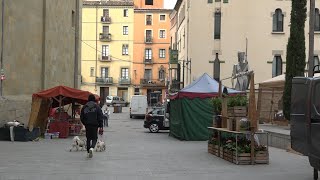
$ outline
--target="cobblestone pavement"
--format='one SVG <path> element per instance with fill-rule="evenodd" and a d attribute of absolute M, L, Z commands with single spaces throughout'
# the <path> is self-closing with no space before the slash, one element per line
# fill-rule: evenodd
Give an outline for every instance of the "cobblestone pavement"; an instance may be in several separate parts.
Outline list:
<path fill-rule="evenodd" d="M 207 153 L 207 142 L 190 142 L 180 141 L 168 136 L 168 132 L 164 132 L 153 134 L 149 133 L 148 130 L 143 128 L 143 119 L 129 119 L 128 108 L 124 108 L 123 113 L 115 114 L 111 114 L 110 127 L 106 129 L 104 137 L 108 146 L 106 152 L 100 152 L 94 153 L 93 159 L 86 159 L 86 152 L 68 152 L 72 139 L 42 140 L 38 142 L 0 142 L 0 180 L 80 180 L 99 180 L 103 179 L 114 180 L 164 180 L 168 179 L 175 180 L 230 180 L 234 179 L 241 180 L 311 180 L 313 171 L 308 162 L 308 158 L 286 152 L 278 149 L 270 148 L 270 165 L 258 165 L 254 166 L 246 165 L 241 166 L 232 164 Z"/>

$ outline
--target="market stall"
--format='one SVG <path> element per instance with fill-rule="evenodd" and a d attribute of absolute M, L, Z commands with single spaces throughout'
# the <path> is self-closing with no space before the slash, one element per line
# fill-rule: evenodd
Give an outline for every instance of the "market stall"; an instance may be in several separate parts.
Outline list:
<path fill-rule="evenodd" d="M 174 137 L 181 140 L 194 141 L 201 141 L 208 140 L 208 131 L 207 127 L 212 124 L 212 117 L 216 114 L 212 111 L 213 107 L 211 100 L 214 97 L 218 97 L 219 89 L 219 83 L 215 80 L 210 77 L 206 72 L 203 75 L 189 85 L 182 89 L 177 94 L 171 95 L 170 100 L 170 136 Z M 230 96 L 235 96 L 238 94 L 243 94 L 243 92 L 237 91 L 229 88 L 225 88 L 229 91 Z"/>
<path fill-rule="evenodd" d="M 59 86 L 46 90 L 33 94 L 32 99 L 32 107 L 28 125 L 30 128 L 37 127 L 41 127 L 41 132 L 51 136 L 62 138 L 66 138 L 70 135 L 76 135 L 80 134 L 81 129 L 82 125 L 79 118 L 80 106 L 86 104 L 88 97 L 91 93 L 87 91 L 84 91 L 64 86 Z M 71 115 L 69 115 L 67 110 L 65 110 L 65 105 L 69 105 L 68 110 L 71 106 Z M 95 95 L 98 102 L 99 100 L 99 96 Z"/>
<path fill-rule="evenodd" d="M 208 152 L 236 164 L 269 164 L 268 139 L 268 134 L 258 130 L 256 106 L 254 87 L 254 76 L 253 72 L 249 72 L 250 80 L 250 89 L 249 100 L 244 97 L 229 97 L 227 91 L 223 93 L 221 82 L 219 87 L 219 97 L 212 100 L 216 107 L 214 110 L 219 115 L 214 118 L 213 127 L 208 127 L 210 132 L 208 144 Z"/>

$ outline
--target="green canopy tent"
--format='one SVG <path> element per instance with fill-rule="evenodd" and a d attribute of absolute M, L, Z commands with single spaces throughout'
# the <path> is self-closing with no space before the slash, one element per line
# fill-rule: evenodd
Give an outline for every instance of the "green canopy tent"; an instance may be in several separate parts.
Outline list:
<path fill-rule="evenodd" d="M 216 80 L 212 79 L 209 75 L 205 73 L 198 79 L 194 81 L 194 82 L 170 97 L 170 135 L 176 138 L 181 140 L 194 141 L 201 141 L 208 140 L 209 133 L 207 128 L 212 126 L 213 115 L 213 106 L 210 101 L 212 97 L 217 97 L 219 90 L 219 84 Z M 229 95 L 236 94 L 241 94 L 242 92 L 227 88 Z"/>

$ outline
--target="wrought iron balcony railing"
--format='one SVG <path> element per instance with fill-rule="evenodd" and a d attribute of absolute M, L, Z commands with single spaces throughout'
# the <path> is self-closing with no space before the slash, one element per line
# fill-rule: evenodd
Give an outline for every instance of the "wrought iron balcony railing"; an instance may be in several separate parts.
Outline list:
<path fill-rule="evenodd" d="M 113 84 L 113 78 L 111 77 L 96 77 L 96 80 L 97 84 Z"/>

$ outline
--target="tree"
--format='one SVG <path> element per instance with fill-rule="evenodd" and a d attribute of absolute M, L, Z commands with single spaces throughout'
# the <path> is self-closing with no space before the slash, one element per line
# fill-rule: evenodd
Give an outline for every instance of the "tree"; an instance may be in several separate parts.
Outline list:
<path fill-rule="evenodd" d="M 293 77 L 298 76 L 304 76 L 305 63 L 306 57 L 305 50 L 306 52 L 305 41 L 305 30 L 304 32 L 306 18 L 306 14 L 307 8 L 306 9 L 307 1 L 305 0 L 292 0 L 291 20 L 290 31 L 290 35 L 287 46 L 286 65 L 285 86 L 283 94 L 283 106 L 284 114 L 286 119 L 290 120 L 291 93 L 292 85 L 292 81 Z"/>

